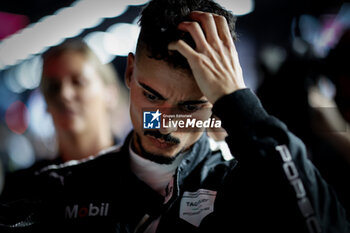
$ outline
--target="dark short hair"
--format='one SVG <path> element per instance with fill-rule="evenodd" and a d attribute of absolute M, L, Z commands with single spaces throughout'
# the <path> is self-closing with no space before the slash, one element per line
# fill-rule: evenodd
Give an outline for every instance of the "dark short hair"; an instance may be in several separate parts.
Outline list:
<path fill-rule="evenodd" d="M 236 35 L 234 31 L 236 18 L 231 12 L 211 0 L 152 0 L 146 5 L 141 14 L 140 22 L 141 29 L 137 45 L 136 54 L 143 52 L 146 52 L 147 56 L 154 59 L 167 61 L 167 63 L 176 68 L 190 69 L 187 60 L 177 52 L 169 52 L 168 47 L 169 43 L 177 40 L 182 39 L 188 43 L 191 47 L 195 48 L 195 44 L 189 33 L 180 32 L 177 28 L 178 24 L 185 20 L 189 20 L 189 14 L 193 11 L 200 11 L 218 14 L 225 17 L 229 26 L 232 38 L 236 40 Z"/>

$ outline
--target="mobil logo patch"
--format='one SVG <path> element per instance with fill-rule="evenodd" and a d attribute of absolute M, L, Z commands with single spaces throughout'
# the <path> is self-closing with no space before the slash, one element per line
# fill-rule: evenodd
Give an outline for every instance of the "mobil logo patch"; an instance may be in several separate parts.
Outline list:
<path fill-rule="evenodd" d="M 68 219 L 73 219 L 89 217 L 104 217 L 109 215 L 110 204 L 108 203 L 90 203 L 86 204 L 77 204 L 69 205 L 65 206 L 65 218 Z"/>

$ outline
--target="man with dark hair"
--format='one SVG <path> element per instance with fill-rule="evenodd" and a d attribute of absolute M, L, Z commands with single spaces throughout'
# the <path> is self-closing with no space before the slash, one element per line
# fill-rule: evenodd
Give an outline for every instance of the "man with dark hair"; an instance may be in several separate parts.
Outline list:
<path fill-rule="evenodd" d="M 233 18 L 229 13 L 210 0 L 153 0 L 145 7 L 140 21 L 141 31 L 136 54 L 129 54 L 126 72 L 126 82 L 130 90 L 130 114 L 134 129 L 121 148 L 112 150 L 88 161 L 49 168 L 38 175 L 38 185 L 45 186 L 45 191 L 32 195 L 26 211 L 13 212 L 15 217 L 2 220 L 8 227 L 3 229 L 13 229 L 54 232 L 63 230 L 97 232 L 255 232 L 349 232 L 349 226 L 343 210 L 332 191 L 307 158 L 303 143 L 292 135 L 282 123 L 266 113 L 256 96 L 245 86 L 237 52 L 234 45 Z M 205 109 L 211 109 L 215 115 L 221 118 L 223 126 L 228 133 L 227 142 L 235 158 L 229 157 L 223 147 L 212 147 L 203 130 L 211 115 Z M 181 116 L 187 116 L 186 123 L 180 120 Z"/>
<path fill-rule="evenodd" d="M 176 53 L 171 53 L 168 49 L 168 43 L 182 39 L 193 47 L 196 46 L 192 38 L 188 33 L 184 33 L 182 30 L 178 30 L 178 25 L 184 21 L 194 21 L 190 17 L 190 13 L 197 10 L 205 12 L 210 12 L 219 15 L 224 16 L 227 22 L 231 36 L 234 40 L 236 39 L 235 28 L 235 24 L 236 18 L 229 12 L 213 1 L 202 0 L 202 1 L 172 1 L 159 1 L 149 4 L 142 12 L 140 23 L 141 29 L 137 45 L 137 55 L 143 50 L 146 49 L 149 57 L 160 60 L 165 60 L 172 66 L 176 68 L 179 67 L 186 69 L 190 69 L 186 58 Z"/>

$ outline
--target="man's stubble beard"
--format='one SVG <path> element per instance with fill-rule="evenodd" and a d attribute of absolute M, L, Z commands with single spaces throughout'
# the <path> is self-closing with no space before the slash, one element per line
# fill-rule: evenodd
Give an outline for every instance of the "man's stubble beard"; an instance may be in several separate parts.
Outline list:
<path fill-rule="evenodd" d="M 168 165 L 173 163 L 181 154 L 181 153 L 185 151 L 185 148 L 182 148 L 176 155 L 172 156 L 168 156 L 161 154 L 156 154 L 146 151 L 141 142 L 141 137 L 135 131 L 136 141 L 133 142 L 138 144 L 136 145 L 138 145 L 140 152 L 140 156 L 148 160 L 155 162 L 155 163 Z M 174 137 L 170 136 L 165 136 L 165 141 L 170 141 L 174 142 L 174 145 L 179 144 L 180 144 L 180 140 Z M 159 138 L 159 137 L 155 135 L 161 135 L 158 133 L 145 133 L 148 131 L 145 131 L 144 135 L 150 134 L 151 135 L 157 137 L 155 138 Z"/>

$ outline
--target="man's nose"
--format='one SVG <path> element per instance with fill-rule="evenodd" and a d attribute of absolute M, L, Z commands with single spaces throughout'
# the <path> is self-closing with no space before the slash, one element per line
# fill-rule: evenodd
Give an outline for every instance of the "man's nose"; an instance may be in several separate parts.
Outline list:
<path fill-rule="evenodd" d="M 161 128 L 159 130 L 160 133 L 165 135 L 168 134 L 173 133 L 171 132 L 176 132 L 178 128 L 177 125 L 176 119 L 173 120 L 165 119 L 165 124 L 161 126 Z"/>
<path fill-rule="evenodd" d="M 165 134 L 169 134 L 178 130 L 177 123 L 178 123 L 176 118 L 174 117 L 169 117 L 176 114 L 173 108 L 162 108 L 161 127 L 159 130 L 160 133 Z M 167 117 L 163 117 L 163 116 L 167 116 Z"/>

